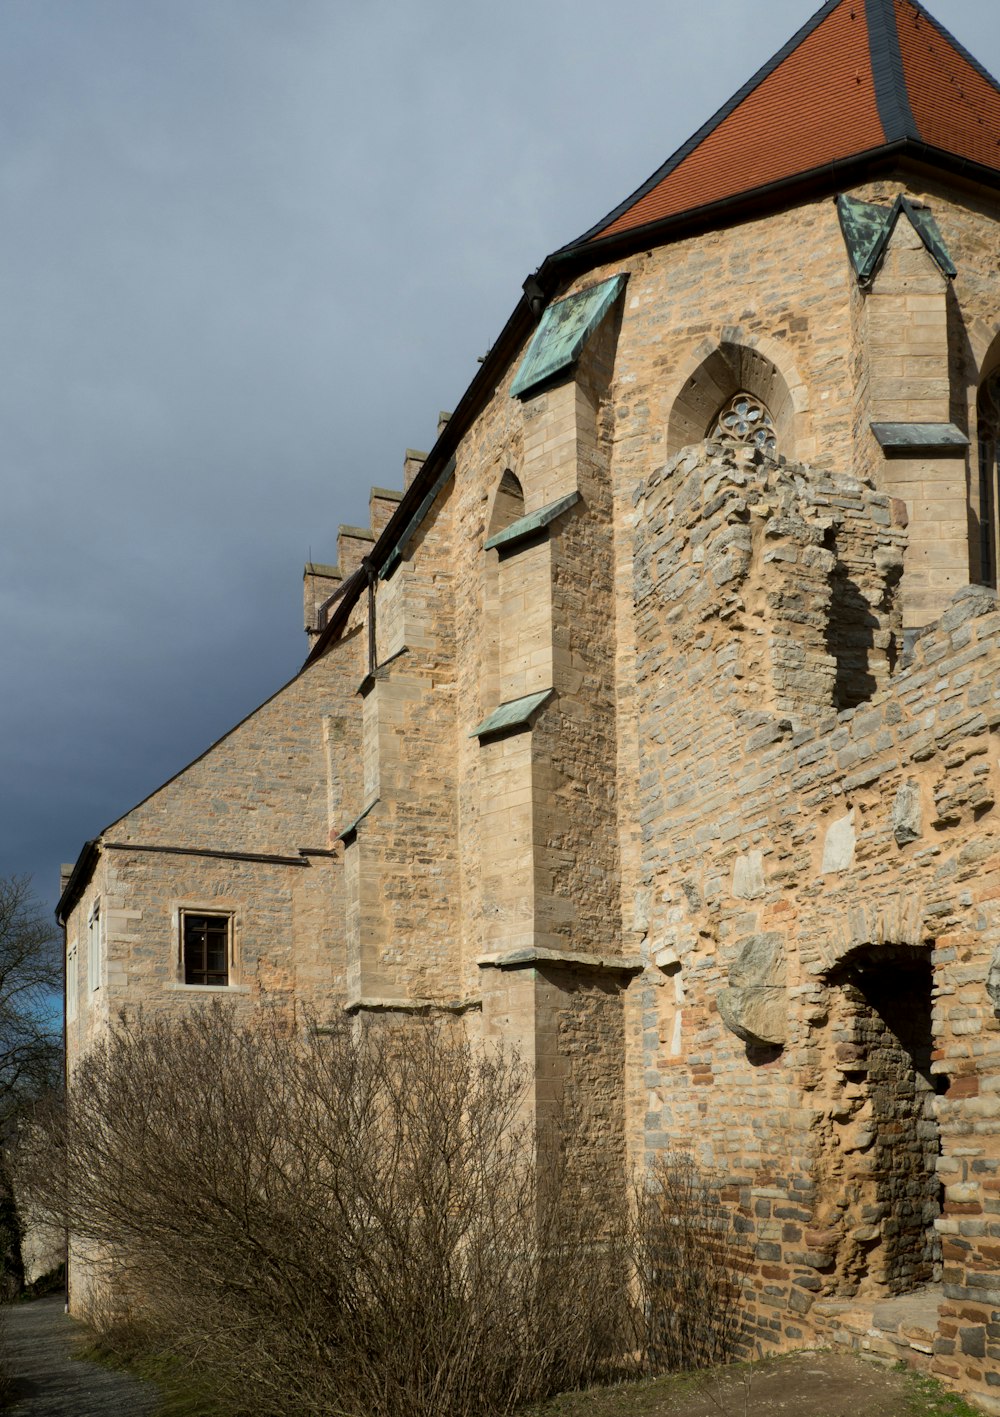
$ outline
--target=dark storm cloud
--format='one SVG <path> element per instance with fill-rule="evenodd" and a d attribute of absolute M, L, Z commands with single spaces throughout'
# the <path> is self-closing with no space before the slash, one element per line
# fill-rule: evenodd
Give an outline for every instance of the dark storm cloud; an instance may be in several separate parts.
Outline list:
<path fill-rule="evenodd" d="M 51 899 L 58 864 L 292 675 L 305 649 L 298 610 L 303 559 L 334 559 L 337 522 L 365 520 L 370 484 L 398 484 L 403 448 L 432 442 L 438 409 L 453 407 L 516 301 L 524 275 L 629 193 L 805 20 L 813 7 L 798 0 L 719 0 L 703 6 L 624 0 L 611 10 L 590 0 L 482 4 L 421 0 L 4 0 L 0 20 L 0 411 L 4 493 L 0 519 L 0 636 L 5 690 L 0 701 L 0 873 L 28 870 Z M 1000 54 L 992 0 L 937 0 L 940 18 L 995 71 Z"/>

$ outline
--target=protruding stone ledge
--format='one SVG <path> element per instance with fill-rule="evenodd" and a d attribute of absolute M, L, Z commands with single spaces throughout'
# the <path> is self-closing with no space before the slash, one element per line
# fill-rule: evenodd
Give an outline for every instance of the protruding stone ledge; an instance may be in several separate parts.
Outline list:
<path fill-rule="evenodd" d="M 935 452 L 941 454 L 962 454 L 969 446 L 969 439 L 956 425 L 949 423 L 907 423 L 871 422 L 871 429 L 884 452 L 906 454 Z"/>
<path fill-rule="evenodd" d="M 221 995 L 249 995 L 252 991 L 249 985 L 232 983 L 219 985 L 201 985 L 189 984 L 178 981 L 169 981 L 162 986 L 167 990 L 190 993 Z"/>
<path fill-rule="evenodd" d="M 481 968 L 493 968 L 501 970 L 511 970 L 556 965 L 587 969 L 601 972 L 634 975 L 642 972 L 646 964 L 640 956 L 609 956 L 577 951 L 561 951 L 540 947 L 528 947 L 512 951 L 491 953 L 477 957 L 476 964 Z"/>
<path fill-rule="evenodd" d="M 481 1009 L 483 1001 L 478 997 L 467 999 L 429 999 L 415 1000 L 376 996 L 360 996 L 344 1004 L 344 1012 L 354 1015 L 362 1012 L 377 1013 L 403 1013 L 409 1015 L 425 1015 L 433 1013 L 463 1014 Z M 325 1030 L 320 1026 L 315 1031 L 322 1034 Z"/>

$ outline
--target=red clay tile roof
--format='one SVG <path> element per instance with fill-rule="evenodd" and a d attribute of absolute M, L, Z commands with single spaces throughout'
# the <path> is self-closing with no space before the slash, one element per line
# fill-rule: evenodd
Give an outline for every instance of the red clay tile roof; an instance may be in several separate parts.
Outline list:
<path fill-rule="evenodd" d="M 832 164 L 908 141 L 1000 171 L 1000 87 L 915 0 L 829 0 L 792 40 L 642 187 L 571 246 L 624 232 L 796 179 Z"/>
<path fill-rule="evenodd" d="M 895 0 L 897 29 L 908 95 L 917 131 L 928 144 L 1000 171 L 1000 90 L 991 77 L 912 0 Z"/>

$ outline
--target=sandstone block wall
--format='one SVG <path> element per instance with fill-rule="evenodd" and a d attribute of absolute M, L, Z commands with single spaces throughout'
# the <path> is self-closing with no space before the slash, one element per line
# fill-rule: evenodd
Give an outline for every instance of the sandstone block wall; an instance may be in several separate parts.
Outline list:
<path fill-rule="evenodd" d="M 340 641 L 245 723 L 103 835 L 100 861 L 67 926 L 78 955 L 74 1050 L 82 1049 L 122 1004 L 184 1008 L 195 994 L 178 988 L 178 911 L 187 905 L 233 912 L 235 953 L 230 995 L 240 1004 L 454 1015 L 474 1035 L 516 1046 L 531 1069 L 539 1142 L 560 1128 L 571 1185 L 592 1194 L 667 1147 L 688 1150 L 720 1179 L 757 1251 L 749 1298 L 756 1337 L 780 1347 L 828 1334 L 840 1306 L 938 1278 L 945 1287 L 934 1363 L 941 1374 L 986 1398 L 1000 1367 L 993 1312 L 1000 1311 L 1000 1067 L 1000 862 L 995 828 L 1000 616 L 988 596 L 950 597 L 976 568 L 975 388 L 1000 331 L 994 208 L 912 180 L 905 190 L 930 202 L 960 274 L 949 285 L 902 222 L 870 292 L 858 288 L 829 199 L 641 253 L 581 277 L 566 293 L 622 273 L 625 291 L 562 382 L 520 400 L 509 396 L 516 359 L 456 451 L 455 469 L 392 569 L 355 602 Z M 370 554 L 399 501 L 376 488 L 368 528 L 340 528 L 337 566 L 308 570 L 305 611 L 314 640 L 325 628 L 328 595 Z M 772 411 L 781 462 L 701 442 L 726 399 L 748 389 Z M 969 455 L 886 459 L 870 422 L 934 418 L 970 432 Z M 568 496 L 576 499 L 514 546 L 486 551 L 491 534 Z M 87 992 L 87 912 L 99 895 L 106 934 L 99 990 Z M 501 706 L 535 692 L 543 699 L 507 732 L 476 731 Z M 890 203 L 903 184 L 886 180 L 855 195 Z M 403 469 L 409 487 L 425 456 L 410 450 Z"/>

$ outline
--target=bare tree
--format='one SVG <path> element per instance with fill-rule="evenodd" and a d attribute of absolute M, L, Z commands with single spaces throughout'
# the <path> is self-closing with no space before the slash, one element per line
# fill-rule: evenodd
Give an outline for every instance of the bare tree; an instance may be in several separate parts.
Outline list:
<path fill-rule="evenodd" d="M 70 1084 L 64 1118 L 54 1114 L 27 1134 L 26 1172 L 34 1179 L 34 1198 L 114 1267 L 114 1291 L 152 1343 L 189 1357 L 234 1406 L 260 1414 L 339 1414 L 343 1417 L 463 1417 L 509 1413 L 519 1404 L 596 1379 L 635 1348 L 626 1197 L 568 1198 L 566 1185 L 537 1185 L 530 1131 L 522 1118 L 527 1079 L 523 1066 L 501 1051 L 471 1046 L 452 1022 L 370 1026 L 346 1022 L 324 1032 L 294 1030 L 278 1016 L 258 1015 L 246 1024 L 222 1007 L 178 1018 L 139 1017 L 123 1022 L 82 1061 Z"/>
<path fill-rule="evenodd" d="M 70 1228 L 83 1252 L 95 1257 L 93 1322 L 128 1353 L 144 1346 L 184 1356 L 232 1408 L 262 1417 L 499 1417 L 562 1390 L 608 1379 L 729 1360 L 740 1349 L 741 1287 L 752 1253 L 715 1189 L 689 1158 L 666 1158 L 630 1188 L 623 1177 L 581 1187 L 561 1163 L 558 1134 L 548 1138 L 541 1173 L 535 1161 L 536 1137 L 526 1118 L 528 1075 L 521 1062 L 499 1049 L 471 1045 L 456 1021 L 346 1021 L 321 1031 L 264 1011 L 242 1021 L 230 1007 L 218 1006 L 181 1016 L 125 1017 L 78 1065 L 63 1106 L 43 1111 L 25 1134 L 22 1168 L 36 1209 Z"/>
<path fill-rule="evenodd" d="M 652 1372 L 699 1369 L 731 1361 L 745 1349 L 743 1286 L 754 1259 L 754 1243 L 737 1225 L 737 1215 L 721 1200 L 719 1189 L 688 1154 L 666 1152 L 653 1162 L 640 1193 L 637 1232 L 637 1273 L 643 1317 L 644 1365 Z"/>
<path fill-rule="evenodd" d="M 61 1077 L 61 1013 L 59 1006 L 61 967 L 56 926 L 46 918 L 32 892 L 29 877 L 0 877 L 0 1295 L 9 1298 L 20 1292 L 25 1278 L 21 1251 L 22 1222 L 10 1175 L 9 1150 L 18 1115 L 48 1090 L 58 1087 Z"/>
<path fill-rule="evenodd" d="M 0 1129 L 6 1130 L 12 1116 L 27 1098 L 33 1098 L 59 1079 L 61 1055 L 61 1021 L 58 1010 L 61 970 L 56 926 L 46 919 L 32 892 L 29 877 L 0 877 Z"/>

